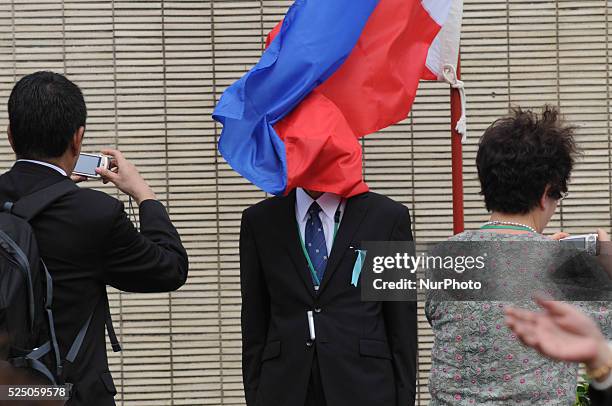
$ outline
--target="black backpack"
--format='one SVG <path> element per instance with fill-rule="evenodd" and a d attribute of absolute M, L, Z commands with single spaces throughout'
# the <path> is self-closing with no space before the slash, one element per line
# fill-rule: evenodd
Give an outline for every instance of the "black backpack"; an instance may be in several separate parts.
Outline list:
<path fill-rule="evenodd" d="M 69 178 L 26 196 L 14 203 L 5 201 L 0 210 L 0 360 L 8 361 L 14 367 L 27 369 L 35 378 L 37 374 L 44 376 L 52 385 L 67 385 L 69 390 L 72 385 L 64 380 L 64 366 L 74 362 L 79 352 L 92 319 L 93 312 L 78 333 L 65 358 L 60 358 L 52 311 L 53 285 L 51 276 L 39 254 L 37 243 L 29 221 L 59 199 L 78 188 Z M 106 328 L 114 351 L 121 350 L 112 326 L 106 291 L 103 295 L 106 309 Z"/>

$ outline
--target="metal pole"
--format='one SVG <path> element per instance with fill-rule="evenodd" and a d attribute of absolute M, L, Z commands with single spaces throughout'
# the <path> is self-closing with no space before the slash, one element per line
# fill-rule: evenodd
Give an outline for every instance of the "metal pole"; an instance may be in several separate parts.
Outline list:
<path fill-rule="evenodd" d="M 456 130 L 456 125 L 462 114 L 461 107 L 461 101 L 459 91 L 451 87 L 451 130 L 452 174 L 453 211 L 453 234 L 464 232 L 464 206 L 463 183 L 463 171 L 461 135 Z M 457 79 L 461 80 L 460 65 L 460 55 L 457 65 Z"/>

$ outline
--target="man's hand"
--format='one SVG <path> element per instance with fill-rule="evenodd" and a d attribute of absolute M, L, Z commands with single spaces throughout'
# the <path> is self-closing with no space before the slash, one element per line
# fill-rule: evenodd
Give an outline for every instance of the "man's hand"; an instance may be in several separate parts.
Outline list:
<path fill-rule="evenodd" d="M 101 152 L 113 158 L 110 169 L 102 168 L 97 168 L 95 172 L 102 176 L 105 183 L 110 182 L 116 185 L 118 189 L 134 198 L 138 205 L 145 200 L 151 199 L 156 200 L 155 194 L 142 177 L 134 165 L 127 160 L 119 150 L 107 149 Z"/>
<path fill-rule="evenodd" d="M 73 174 L 71 174 L 70 177 L 73 182 L 78 183 L 84 182 L 88 181 L 88 178 L 85 176 Z"/>
<path fill-rule="evenodd" d="M 571 362 L 583 362 L 591 370 L 597 369 L 608 362 L 612 356 L 609 346 L 594 320 L 573 306 L 565 303 L 540 299 L 535 299 L 544 310 L 543 312 L 535 312 L 514 308 L 506 308 L 506 322 L 524 344 L 535 349 L 541 353 L 556 360 Z"/>

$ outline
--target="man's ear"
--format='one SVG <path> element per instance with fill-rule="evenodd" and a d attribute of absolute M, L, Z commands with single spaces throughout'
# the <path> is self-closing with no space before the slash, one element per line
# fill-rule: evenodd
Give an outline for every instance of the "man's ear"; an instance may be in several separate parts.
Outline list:
<path fill-rule="evenodd" d="M 71 151 L 73 156 L 78 156 L 80 153 L 84 136 L 85 128 L 86 127 L 81 126 L 75 133 L 72 140 L 71 145 Z"/>
<path fill-rule="evenodd" d="M 14 143 L 14 141 L 11 129 L 9 124 L 7 127 L 7 134 L 9 143 L 14 152 L 15 152 Z"/>

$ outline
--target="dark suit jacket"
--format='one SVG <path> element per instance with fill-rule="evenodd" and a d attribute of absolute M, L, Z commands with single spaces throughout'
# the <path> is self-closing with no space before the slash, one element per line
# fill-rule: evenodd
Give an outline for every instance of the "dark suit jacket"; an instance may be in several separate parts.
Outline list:
<path fill-rule="evenodd" d="M 612 405 L 612 388 L 606 389 L 608 390 L 602 391 L 596 390 L 591 386 L 589 390 L 589 396 L 591 400 L 592 406 L 608 406 Z"/>
<path fill-rule="evenodd" d="M 140 205 L 140 234 L 128 218 L 120 201 L 102 192 L 79 188 L 63 197 L 31 221 L 39 247 L 41 257 L 45 262 L 53 278 L 53 309 L 61 356 L 65 356 L 80 329 L 93 311 L 93 318 L 81 350 L 73 365 L 67 367 L 67 380 L 75 385 L 74 398 L 66 404 L 72 406 L 101 406 L 114 405 L 115 386 L 109 372 L 106 351 L 105 310 L 103 298 L 106 293 L 106 284 L 129 292 L 162 292 L 176 290 L 185 283 L 188 269 L 187 255 L 163 205 L 159 201 L 147 200 Z M 0 202 L 13 201 L 64 179 L 57 171 L 34 163 L 17 162 L 12 169 L 0 177 Z"/>
<path fill-rule="evenodd" d="M 368 193 L 349 198 L 318 295 L 314 291 L 306 260 L 301 250 L 295 216 L 295 191 L 286 196 L 270 198 L 245 210 L 242 220 L 240 246 L 242 303 L 243 381 L 248 406 L 304 406 L 313 358 L 316 354 L 320 367 L 323 386 L 328 406 L 406 406 L 414 404 L 416 380 L 417 325 L 415 302 L 362 302 L 360 298 L 361 289 L 350 284 L 356 254 L 355 249 L 363 241 L 412 240 L 409 212 L 406 207 L 378 194 Z M 317 338 L 314 345 L 309 339 L 307 311 L 314 311 Z"/>

